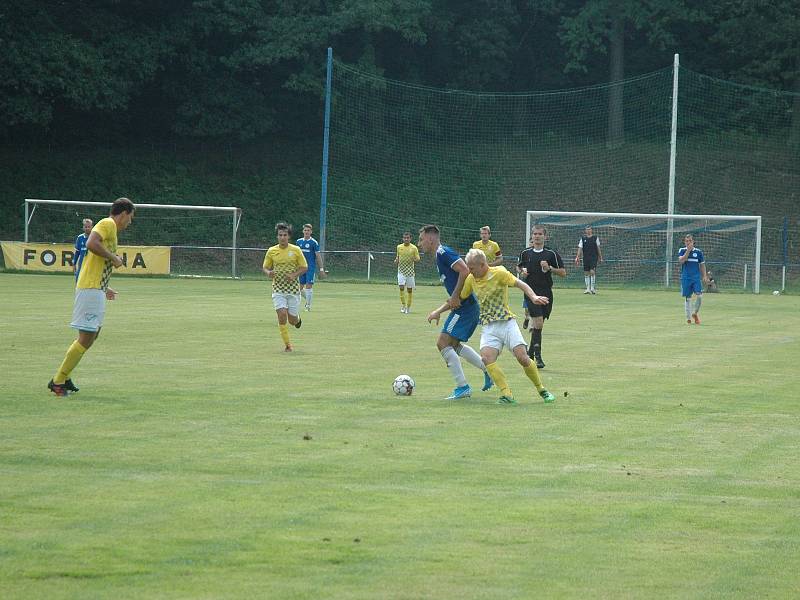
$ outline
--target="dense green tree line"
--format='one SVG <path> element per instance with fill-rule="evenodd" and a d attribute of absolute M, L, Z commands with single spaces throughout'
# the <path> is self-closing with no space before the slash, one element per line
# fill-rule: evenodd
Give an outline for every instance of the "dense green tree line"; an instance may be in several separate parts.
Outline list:
<path fill-rule="evenodd" d="M 155 139 L 173 137 L 248 139 L 276 133 L 318 132 L 326 46 L 332 46 L 338 58 L 388 77 L 435 86 L 480 90 L 511 91 L 554 89 L 610 81 L 668 66 L 678 51 L 685 66 L 710 75 L 776 89 L 800 92 L 800 0 L 360 0 L 85 0 L 19 0 L 0 9 L 0 135 L 6 138 L 59 133 L 142 135 Z M 613 105 L 609 127 L 614 128 Z"/>

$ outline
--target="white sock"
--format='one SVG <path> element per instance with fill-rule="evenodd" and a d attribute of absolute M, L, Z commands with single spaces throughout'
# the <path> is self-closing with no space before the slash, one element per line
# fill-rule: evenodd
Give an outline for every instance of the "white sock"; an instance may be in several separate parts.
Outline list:
<path fill-rule="evenodd" d="M 694 311 L 693 309 L 694 314 L 700 313 L 699 312 L 702 301 L 702 296 L 698 295 L 697 294 L 694 305 Z"/>
<path fill-rule="evenodd" d="M 595 277 L 593 274 L 590 278 L 591 289 L 594 290 L 595 288 Z"/>
<path fill-rule="evenodd" d="M 468 363 L 485 372 L 486 368 L 478 352 L 477 352 L 469 346 L 465 344 L 461 344 L 457 352 L 461 357 L 465 359 Z"/>
<path fill-rule="evenodd" d="M 685 298 L 685 308 L 686 316 L 687 320 L 691 318 L 691 299 L 689 298 Z"/>
<path fill-rule="evenodd" d="M 590 275 L 589 277 L 588 275 L 584 277 L 585 281 L 586 290 L 590 290 Z"/>
<path fill-rule="evenodd" d="M 468 384 L 467 383 L 460 360 L 453 347 L 449 346 L 441 350 L 441 354 L 446 363 L 447 367 L 454 379 L 456 387 L 462 387 Z"/>
<path fill-rule="evenodd" d="M 310 308 L 312 302 L 313 290 L 311 289 L 306 289 L 306 302 Z"/>

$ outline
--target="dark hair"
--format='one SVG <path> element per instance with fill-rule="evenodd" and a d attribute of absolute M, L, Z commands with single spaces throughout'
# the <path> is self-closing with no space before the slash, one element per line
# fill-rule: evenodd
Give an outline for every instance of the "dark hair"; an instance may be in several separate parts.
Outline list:
<path fill-rule="evenodd" d="M 291 226 L 284 222 L 280 222 L 276 224 L 275 228 L 275 232 L 277 233 L 286 230 L 291 237 L 292 231 L 292 230 Z"/>
<path fill-rule="evenodd" d="M 429 234 L 433 233 L 440 236 L 440 229 L 435 225 L 430 224 L 428 225 L 424 225 L 419 231 L 420 234 Z"/>
<path fill-rule="evenodd" d="M 123 213 L 132 213 L 135 211 L 135 207 L 133 203 L 127 198 L 121 197 L 123 198 L 119 198 L 113 202 L 110 211 L 110 215 L 114 216 Z"/>

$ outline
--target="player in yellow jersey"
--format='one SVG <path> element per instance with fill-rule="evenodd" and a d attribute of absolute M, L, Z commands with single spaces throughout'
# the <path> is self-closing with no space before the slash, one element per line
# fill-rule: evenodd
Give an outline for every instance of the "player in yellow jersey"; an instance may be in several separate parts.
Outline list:
<path fill-rule="evenodd" d="M 299 315 L 300 293 L 300 286 L 298 278 L 308 270 L 308 265 L 301 249 L 297 246 L 289 243 L 291 229 L 288 224 L 281 222 L 275 226 L 278 243 L 268 249 L 265 255 L 262 268 L 267 277 L 273 280 L 272 289 L 272 298 L 277 317 L 281 337 L 285 345 L 285 352 L 293 352 L 293 347 L 290 341 L 287 323 L 297 328 L 301 327 L 302 321 Z"/>
<path fill-rule="evenodd" d="M 132 202 L 126 198 L 119 198 L 112 203 L 110 216 L 99 221 L 92 229 L 86 241 L 87 253 L 82 264 L 77 282 L 71 327 L 78 329 L 78 338 L 69 348 L 57 372 L 48 384 L 48 389 L 61 398 L 79 390 L 69 377 L 86 352 L 92 345 L 98 336 L 103 324 L 106 300 L 115 300 L 117 293 L 108 284 L 113 268 L 122 266 L 123 259 L 117 254 L 118 232 L 125 230 L 133 219 L 135 208 Z"/>
<path fill-rule="evenodd" d="M 415 287 L 415 263 L 420 261 L 420 256 L 417 246 L 411 243 L 411 233 L 406 231 L 403 235 L 403 243 L 397 246 L 395 262 L 398 266 L 398 271 L 397 278 L 400 292 L 401 306 L 401 313 L 409 314 L 411 309 L 413 291 Z"/>
<path fill-rule="evenodd" d="M 526 375 L 534 383 L 540 397 L 547 403 L 554 401 L 556 397 L 544 388 L 537 367 L 527 354 L 527 348 L 514 315 L 508 306 L 508 287 L 516 287 L 522 290 L 531 303 L 543 305 L 549 301 L 545 296 L 539 296 L 525 283 L 509 272 L 503 266 L 490 267 L 484 253 L 479 249 L 472 249 L 467 253 L 465 261 L 470 271 L 459 296 L 464 299 L 474 292 L 480 304 L 480 321 L 482 328 L 480 348 L 481 357 L 492 379 L 502 392 L 498 403 L 516 404 L 508 384 L 505 375 L 497 363 L 497 359 L 504 347 L 509 347 L 523 369 Z M 438 315 L 450 308 L 447 302 L 434 313 Z"/>
<path fill-rule="evenodd" d="M 472 248 L 482 250 L 486 257 L 488 264 L 490 267 L 502 265 L 503 261 L 502 252 L 498 243 L 490 239 L 491 231 L 489 226 L 484 226 L 480 228 L 480 235 L 481 239 L 474 242 Z"/>

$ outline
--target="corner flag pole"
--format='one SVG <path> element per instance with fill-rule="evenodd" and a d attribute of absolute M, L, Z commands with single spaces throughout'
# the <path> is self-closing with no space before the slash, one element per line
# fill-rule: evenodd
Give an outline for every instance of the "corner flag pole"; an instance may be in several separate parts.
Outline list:
<path fill-rule="evenodd" d="M 320 210 L 320 252 L 324 253 L 326 245 L 327 198 L 329 153 L 330 121 L 331 95 L 332 65 L 332 48 L 328 46 L 327 53 L 327 65 L 324 120 L 324 128 L 323 147 L 321 199 Z"/>

